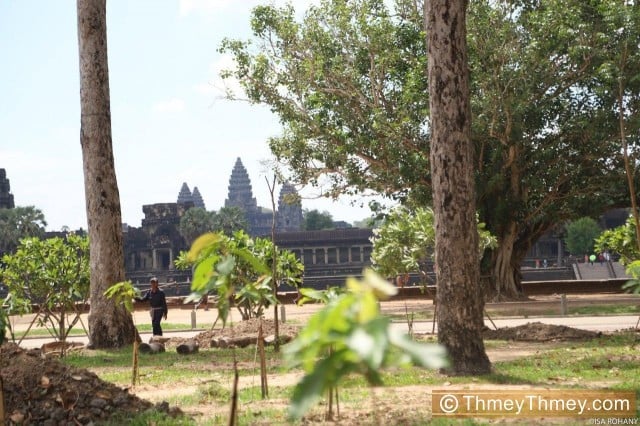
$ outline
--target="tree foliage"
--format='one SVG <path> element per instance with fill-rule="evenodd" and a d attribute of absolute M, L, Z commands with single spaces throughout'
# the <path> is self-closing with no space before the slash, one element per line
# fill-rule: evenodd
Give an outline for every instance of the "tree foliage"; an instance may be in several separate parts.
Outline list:
<path fill-rule="evenodd" d="M 567 234 L 565 241 L 568 250 L 575 255 L 588 255 L 593 253 L 596 238 L 600 236 L 602 232 L 602 230 L 596 221 L 589 217 L 584 217 L 572 222 L 567 225 Z"/>
<path fill-rule="evenodd" d="M 640 228 L 640 219 L 637 202 L 636 168 L 638 163 L 638 151 L 637 146 L 640 122 L 640 46 L 637 42 L 640 37 L 640 5 L 636 2 L 610 0 L 601 2 L 600 11 L 604 17 L 604 25 L 602 37 L 606 36 L 607 49 L 596 76 L 598 83 L 596 90 L 605 103 L 617 114 L 618 124 L 617 133 L 623 160 L 632 212 L 636 228 Z M 636 235 L 636 245 L 640 245 L 640 234 Z"/>
<path fill-rule="evenodd" d="M 203 208 L 195 207 L 187 210 L 180 220 L 179 229 L 180 233 L 189 245 L 199 236 L 215 230 L 216 224 L 216 215 L 214 212 L 210 212 Z"/>
<path fill-rule="evenodd" d="M 640 260 L 640 251 L 637 244 L 637 231 L 633 217 L 631 216 L 624 225 L 618 227 L 613 229 L 608 229 L 601 233 L 595 241 L 595 249 L 600 252 L 608 252 L 620 255 L 620 262 L 624 265 L 628 265 L 635 261 Z"/>
<path fill-rule="evenodd" d="M 305 210 L 303 213 L 303 228 L 308 231 L 317 230 L 330 229 L 334 228 L 333 218 L 331 214 L 326 211 L 320 212 L 316 209 L 311 210 Z"/>
<path fill-rule="evenodd" d="M 0 209 L 0 255 L 13 252 L 18 246 L 21 239 L 27 237 L 43 237 L 45 232 L 46 223 L 44 215 L 40 210 L 32 206 L 18 207 L 10 209 L 4 208 Z"/>
<path fill-rule="evenodd" d="M 629 13 L 626 20 L 614 20 L 621 1 L 608 0 L 558 0 L 497 2 L 486 0 L 468 2 L 468 40 L 477 206 L 481 219 L 500 242 L 485 264 L 497 291 L 506 296 L 519 294 L 521 261 L 538 238 L 557 224 L 580 217 L 596 215 L 610 207 L 628 205 L 623 168 L 613 93 L 598 79 L 618 52 L 608 35 L 615 31 L 625 34 L 640 27 L 637 13 Z M 431 201 L 426 41 L 421 1 L 385 2 L 381 0 L 327 1 L 309 7 L 302 19 L 297 19 L 292 7 L 256 7 L 251 20 L 253 41 L 224 40 L 220 50 L 233 55 L 238 66 L 224 75 L 239 80 L 251 102 L 266 104 L 281 118 L 283 135 L 270 139 L 271 152 L 291 169 L 293 182 L 321 186 L 327 196 L 373 191 L 403 201 L 410 200 L 426 208 Z M 636 119 L 627 113 L 628 141 L 633 150 L 637 145 Z M 635 103 L 635 81 L 627 86 L 624 105 Z M 628 61 L 625 76 L 639 75 L 637 63 Z"/>
<path fill-rule="evenodd" d="M 373 269 L 380 274 L 389 277 L 410 273 L 427 273 L 425 261 L 434 259 L 435 236 L 433 210 L 428 208 L 417 208 L 412 211 L 403 207 L 399 207 L 392 210 L 380 227 L 375 229 L 371 239 L 373 246 L 371 257 Z M 485 249 L 494 247 L 497 243 L 495 237 L 485 230 L 483 222 L 477 224 L 480 245 L 478 246 L 480 256 Z"/>
<path fill-rule="evenodd" d="M 498 287 L 511 294 L 521 281 L 517 268 L 533 243 L 556 224 L 584 216 L 596 216 L 609 207 L 627 205 L 628 197 L 624 196 L 624 175 L 618 145 L 614 142 L 616 120 L 599 93 L 599 85 L 594 77 L 608 52 L 604 10 L 614 5 L 603 1 L 564 1 L 549 0 L 540 2 L 476 2 L 470 10 L 470 35 L 474 137 L 477 153 L 479 210 L 489 229 L 498 237 L 500 244 L 493 254 L 493 271 Z"/>
<path fill-rule="evenodd" d="M 214 216 L 214 230 L 221 232 L 228 236 L 232 236 L 235 232 L 240 230 L 247 231 L 248 229 L 248 224 L 243 210 L 238 207 L 235 206 L 231 207 L 222 207 Z"/>
<path fill-rule="evenodd" d="M 640 260 L 635 260 L 630 263 L 626 269 L 627 274 L 631 275 L 632 279 L 627 282 L 621 287 L 631 293 L 636 294 L 640 294 Z"/>
<path fill-rule="evenodd" d="M 284 123 L 283 135 L 268 140 L 275 157 L 291 166 L 293 181 L 323 186 L 327 196 L 372 191 L 395 196 L 405 192 L 407 183 L 414 186 L 420 183 L 423 190 L 430 185 L 423 172 L 428 166 L 427 158 L 423 154 L 428 143 L 424 126 L 427 114 L 426 50 L 421 25 L 421 11 L 407 6 L 414 2 L 406 1 L 403 15 L 391 14 L 382 0 L 362 0 L 350 2 L 324 0 L 317 6 L 310 6 L 301 22 L 297 21 L 293 7 L 258 6 L 253 12 L 251 26 L 257 42 L 257 51 L 250 42 L 224 39 L 220 51 L 233 54 L 237 63 L 237 69 L 224 76 L 238 78 L 251 102 L 268 104 Z"/>
<path fill-rule="evenodd" d="M 58 340 L 64 341 L 71 330 L 78 322 L 83 309 L 89 298 L 89 239 L 71 234 L 64 239 L 59 237 L 43 240 L 34 237 L 21 240 L 19 247 L 14 254 L 6 255 L 1 259 L 4 265 L 0 271 L 0 278 L 7 287 L 11 296 L 17 300 L 26 300 L 39 305 L 37 321 L 43 326 Z"/>

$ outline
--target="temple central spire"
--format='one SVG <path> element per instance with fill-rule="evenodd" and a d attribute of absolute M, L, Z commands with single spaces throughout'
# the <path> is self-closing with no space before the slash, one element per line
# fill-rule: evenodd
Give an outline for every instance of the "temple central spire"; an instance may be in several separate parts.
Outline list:
<path fill-rule="evenodd" d="M 248 174 L 240 158 L 238 157 L 232 171 L 228 188 L 228 197 L 225 201 L 225 207 L 238 207 L 245 211 L 245 214 L 254 212 L 258 210 L 257 202 L 252 193 L 252 185 Z"/>

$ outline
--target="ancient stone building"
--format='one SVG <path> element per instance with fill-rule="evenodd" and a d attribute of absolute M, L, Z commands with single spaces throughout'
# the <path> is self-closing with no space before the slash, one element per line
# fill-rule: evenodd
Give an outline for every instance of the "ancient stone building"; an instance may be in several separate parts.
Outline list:
<path fill-rule="evenodd" d="M 0 208 L 15 208 L 13 196 L 10 191 L 10 182 L 6 175 L 6 171 L 4 168 L 0 168 Z"/>
<path fill-rule="evenodd" d="M 195 207 L 206 209 L 204 202 L 200 193 L 197 187 L 194 187 L 193 193 L 191 192 L 186 182 L 184 182 L 178 195 L 177 204 L 187 204 L 191 203 Z"/>
<path fill-rule="evenodd" d="M 303 226 L 303 217 L 300 197 L 299 196 L 294 186 L 289 183 L 285 183 L 281 189 L 278 201 L 277 222 L 277 230 L 281 232 L 293 232 L 302 230 Z"/>
<path fill-rule="evenodd" d="M 287 232 L 277 233 L 275 240 L 278 247 L 293 252 L 303 263 L 305 268 L 304 279 L 304 286 L 324 289 L 330 286 L 336 286 L 343 285 L 348 276 L 359 276 L 364 268 L 371 265 L 372 244 L 370 240 L 372 233 L 372 229 L 346 228 L 341 229 L 310 231 Z"/>
<path fill-rule="evenodd" d="M 238 207 L 244 212 L 248 227 L 248 233 L 253 236 L 263 236 L 270 235 L 273 221 L 273 212 L 269 209 L 259 207 L 256 200 L 253 196 L 251 182 L 248 174 L 240 158 L 238 157 L 232 171 L 229 182 L 228 191 L 228 197 L 225 201 L 225 207 Z M 297 205 L 300 211 L 300 215 L 302 215 L 301 206 Z M 288 214 L 294 214 L 293 211 L 287 211 Z"/>
<path fill-rule="evenodd" d="M 125 227 L 124 238 L 125 267 L 128 278 L 135 282 L 145 283 L 151 275 L 158 276 L 161 282 L 177 281 L 185 282 L 190 275 L 189 271 L 179 271 L 174 268 L 174 260 L 181 251 L 189 249 L 179 230 L 180 219 L 189 208 L 206 206 L 196 186 L 192 193 L 185 181 L 179 191 L 176 203 L 161 203 L 143 206 L 144 217 L 140 228 Z M 251 181 L 239 157 L 233 168 L 229 182 L 228 197 L 225 201 L 225 207 L 235 206 L 244 211 L 249 227 L 249 234 L 253 236 L 265 236 L 270 237 L 273 218 L 273 211 L 258 206 L 252 192 Z M 302 227 L 302 207 L 294 186 L 286 184 L 281 188 L 279 199 L 279 209 L 276 213 L 277 224 L 276 228 L 278 233 L 296 231 L 300 231 Z"/>
<path fill-rule="evenodd" d="M 145 217 L 140 228 L 128 227 L 123 234 L 124 245 L 125 267 L 127 277 L 134 282 L 142 282 L 146 283 L 151 275 L 156 275 L 163 282 L 186 280 L 190 273 L 174 270 L 174 260 L 181 251 L 188 249 L 186 242 L 179 232 L 180 219 L 189 208 L 194 207 L 192 202 L 185 203 L 160 203 L 142 206 Z"/>
<path fill-rule="evenodd" d="M 194 207 L 198 207 L 206 210 L 205 204 L 203 199 L 199 191 L 198 187 L 194 187 L 192 194 L 192 196 Z"/>

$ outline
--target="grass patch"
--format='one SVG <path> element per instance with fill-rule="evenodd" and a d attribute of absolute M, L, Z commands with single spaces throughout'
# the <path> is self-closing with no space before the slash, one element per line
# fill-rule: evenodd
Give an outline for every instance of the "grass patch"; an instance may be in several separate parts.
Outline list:
<path fill-rule="evenodd" d="M 607 315 L 611 315 L 640 314 L 640 305 L 596 305 L 592 306 L 585 306 L 572 308 L 568 307 L 569 314 L 574 315 L 586 315 L 590 316 Z"/>
<path fill-rule="evenodd" d="M 420 310 L 418 311 L 409 312 L 409 318 L 413 321 L 424 321 L 433 319 L 433 310 Z M 406 313 L 393 313 L 389 314 L 384 314 L 393 320 L 393 322 L 404 323 L 408 323 L 408 318 Z"/>
<path fill-rule="evenodd" d="M 540 343 L 540 353 L 525 358 L 495 363 L 492 374 L 478 377 L 449 377 L 432 370 L 413 367 L 397 368 L 383 372 L 382 377 L 386 387 L 424 386 L 428 388 L 441 387 L 446 382 L 452 385 L 528 385 L 549 388 L 580 388 L 630 390 L 640 393 L 640 342 L 634 333 L 600 337 L 588 342 L 556 344 L 548 350 Z M 209 407 L 206 418 L 195 416 L 193 420 L 167 418 L 156 412 L 145 413 L 133 419 L 127 419 L 126 424 L 146 424 L 208 425 L 227 424 L 232 382 L 234 350 L 229 349 L 203 349 L 198 353 L 186 356 L 171 351 L 154 355 L 140 355 L 141 383 L 163 389 L 177 389 L 193 386 L 193 392 L 181 395 L 171 395 L 163 399 L 187 412 L 196 412 L 203 407 Z M 239 393 L 239 424 L 286 424 L 287 407 L 294 385 L 273 385 L 270 380 L 268 400 L 262 401 L 259 374 L 259 365 L 254 346 L 235 350 L 242 383 Z M 115 350 L 96 350 L 82 354 L 72 353 L 63 362 L 93 371 L 104 379 L 122 386 L 129 385 L 131 370 L 131 347 Z M 376 406 L 372 390 L 361 376 L 353 375 L 346 379 L 339 389 L 341 412 L 346 414 Z M 430 419 L 428 403 L 426 409 L 423 404 L 421 411 L 411 414 L 412 407 L 408 407 L 402 424 L 451 424 L 451 419 Z M 269 346 L 266 351 L 269 375 L 276 375 L 289 372 L 283 364 L 282 357 Z M 508 350 L 510 343 L 502 341 L 485 341 L 486 348 Z M 310 418 L 321 419 L 326 404 L 315 408 Z M 471 419 L 454 423 L 472 425 L 485 423 Z"/>
<path fill-rule="evenodd" d="M 163 426 L 188 426 L 197 424 L 194 420 L 188 417 L 170 417 L 164 413 L 153 410 L 150 410 L 132 417 L 116 416 L 107 421 L 103 421 L 99 424 L 110 426 L 120 426 L 125 424 L 131 426 L 146 426 L 150 425 Z"/>
<path fill-rule="evenodd" d="M 32 337 L 54 337 L 46 328 L 33 326 L 28 332 L 25 330 L 19 330 L 15 331 L 15 340 L 17 341 L 24 338 Z M 179 323 L 163 323 L 162 327 L 164 331 L 187 331 L 192 329 L 189 324 Z M 72 337 L 85 336 L 87 334 L 83 328 L 73 327 L 67 337 Z M 152 324 L 138 324 L 136 327 L 140 333 L 148 333 L 152 332 Z M 202 330 L 208 330 L 212 328 L 213 323 L 202 323 L 197 325 L 197 329 Z"/>

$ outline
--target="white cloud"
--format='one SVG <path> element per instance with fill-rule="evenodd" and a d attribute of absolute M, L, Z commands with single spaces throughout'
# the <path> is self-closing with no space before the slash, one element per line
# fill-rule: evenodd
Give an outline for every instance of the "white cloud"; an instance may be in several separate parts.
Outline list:
<path fill-rule="evenodd" d="M 227 93 L 231 93 L 235 96 L 241 98 L 244 96 L 244 90 L 240 84 L 239 81 L 234 78 L 222 79 L 219 74 L 224 70 L 233 70 L 237 67 L 232 55 L 226 54 L 220 56 L 213 62 L 209 66 L 210 80 L 206 83 L 202 83 L 194 86 L 194 90 L 199 94 L 207 96 L 213 95 L 219 97 L 225 97 Z"/>
<path fill-rule="evenodd" d="M 185 108 L 185 102 L 181 99 L 175 98 L 174 98 L 156 103 L 153 107 L 153 112 L 165 113 L 182 112 Z"/>

